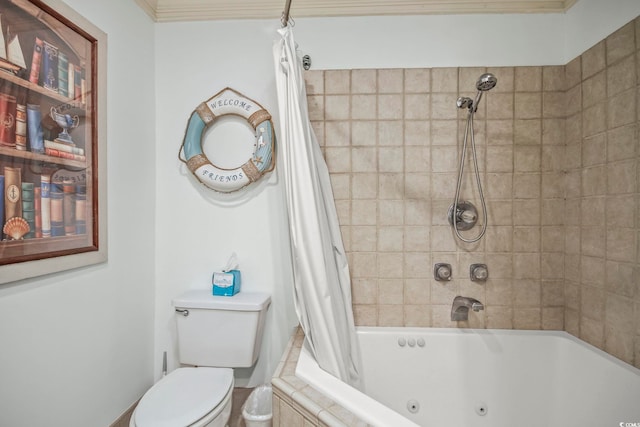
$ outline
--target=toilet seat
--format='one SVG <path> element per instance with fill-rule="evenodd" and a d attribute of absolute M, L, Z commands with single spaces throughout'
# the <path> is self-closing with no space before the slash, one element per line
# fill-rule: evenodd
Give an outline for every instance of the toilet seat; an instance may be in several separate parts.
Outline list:
<path fill-rule="evenodd" d="M 176 369 L 156 383 L 143 397 L 137 406 L 134 414 L 136 427 L 149 427 L 204 426 L 224 410 L 231 397 L 233 386 L 233 370 L 229 368 L 187 367 Z"/>

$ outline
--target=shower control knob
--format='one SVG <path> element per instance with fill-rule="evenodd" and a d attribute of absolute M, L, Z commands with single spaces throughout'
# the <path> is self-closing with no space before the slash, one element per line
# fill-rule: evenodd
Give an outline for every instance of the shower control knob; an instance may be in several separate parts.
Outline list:
<path fill-rule="evenodd" d="M 478 220 L 478 211 L 472 203 L 468 201 L 458 201 L 458 202 L 450 206 L 447 215 L 449 223 L 458 230 L 463 231 L 469 230 L 475 226 Z"/>
<path fill-rule="evenodd" d="M 477 220 L 477 216 L 473 211 L 467 210 L 461 211 L 459 210 L 457 215 L 460 220 L 465 223 L 470 224 L 474 224 Z"/>
<path fill-rule="evenodd" d="M 450 269 L 444 266 L 442 266 L 438 268 L 437 272 L 437 276 L 442 279 L 446 280 L 450 280 L 451 274 L 451 273 Z"/>
<path fill-rule="evenodd" d="M 470 277 L 471 281 L 476 281 L 485 282 L 488 278 L 488 269 L 486 264 L 472 264 L 470 267 Z"/>
<path fill-rule="evenodd" d="M 400 347 L 404 347 L 406 344 L 406 339 L 402 337 L 401 336 L 398 340 L 398 344 Z"/>
<path fill-rule="evenodd" d="M 436 263 L 434 267 L 434 279 L 437 281 L 450 281 L 452 273 L 452 268 L 450 264 L 444 263 Z"/>

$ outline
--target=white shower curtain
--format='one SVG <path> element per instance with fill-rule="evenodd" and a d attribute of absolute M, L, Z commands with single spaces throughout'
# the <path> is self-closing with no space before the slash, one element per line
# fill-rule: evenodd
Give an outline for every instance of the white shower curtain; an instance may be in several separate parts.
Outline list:
<path fill-rule="evenodd" d="M 340 231 L 328 170 L 310 123 L 301 60 L 298 56 L 291 26 L 278 30 L 282 38 L 274 44 L 274 57 L 280 118 L 279 152 L 281 157 L 279 173 L 284 182 L 291 240 L 294 277 L 294 300 L 299 321 L 304 331 L 310 348 L 320 367 L 343 381 L 359 387 L 359 354 L 351 303 L 351 289 L 349 269 Z"/>

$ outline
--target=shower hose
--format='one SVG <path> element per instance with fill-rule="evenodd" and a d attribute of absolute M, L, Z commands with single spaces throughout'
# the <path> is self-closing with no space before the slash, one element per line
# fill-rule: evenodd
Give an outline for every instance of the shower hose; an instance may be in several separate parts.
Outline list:
<path fill-rule="evenodd" d="M 454 201 L 452 227 L 457 237 L 465 243 L 474 243 L 480 240 L 485 234 L 487 226 L 487 213 L 485 200 L 483 192 L 479 173 L 474 134 L 474 124 L 473 119 L 475 111 L 477 107 L 473 105 L 469 110 L 464 136 L 458 176 Z M 460 230 L 458 228 L 456 219 L 458 211 L 458 204 L 464 171 L 468 138 L 470 134 L 472 156 L 476 180 L 482 207 L 483 215 L 482 229 L 478 236 L 471 238 L 466 238 L 460 234 Z"/>

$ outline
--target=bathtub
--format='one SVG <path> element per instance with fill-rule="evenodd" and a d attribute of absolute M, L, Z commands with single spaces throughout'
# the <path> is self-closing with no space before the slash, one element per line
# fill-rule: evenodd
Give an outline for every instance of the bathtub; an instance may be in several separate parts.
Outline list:
<path fill-rule="evenodd" d="M 295 371 L 297 376 L 353 413 L 361 420 L 374 426 L 387 427 L 423 426 L 450 427 L 570 427 L 574 426 L 587 427 L 640 427 L 640 370 L 564 332 L 544 331 L 359 327 L 357 331 L 362 353 L 363 393 L 345 384 L 321 369 L 303 346 Z"/>

